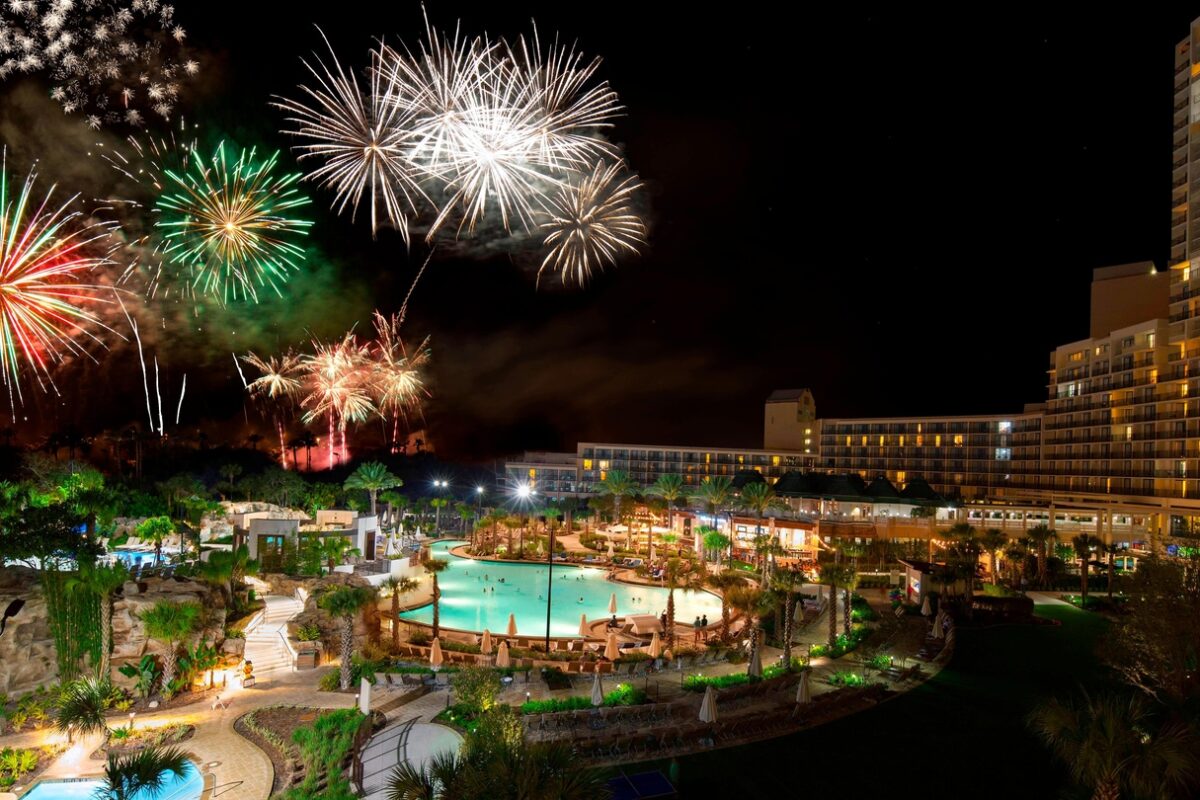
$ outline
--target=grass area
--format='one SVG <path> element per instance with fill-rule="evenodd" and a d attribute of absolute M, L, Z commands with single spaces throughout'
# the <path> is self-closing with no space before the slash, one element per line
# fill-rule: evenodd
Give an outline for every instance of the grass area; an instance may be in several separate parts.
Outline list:
<path fill-rule="evenodd" d="M 1062 626 L 1014 626 L 983 630 L 960 629 L 953 662 L 932 679 L 882 706 L 805 732 L 747 746 L 704 753 L 679 759 L 680 792 L 682 797 L 792 797 L 802 787 L 805 795 L 850 797 L 919 796 L 924 800 L 969 798 L 1060 797 L 1070 784 L 1065 772 L 1029 734 L 1023 722 L 1028 711 L 1043 697 L 1068 694 L 1081 684 L 1092 688 L 1103 683 L 1102 671 L 1094 656 L 1095 641 L 1108 623 L 1101 617 L 1065 606 L 1038 606 L 1037 614 L 1060 621 Z M 653 765 L 666 770 L 667 763 Z"/>

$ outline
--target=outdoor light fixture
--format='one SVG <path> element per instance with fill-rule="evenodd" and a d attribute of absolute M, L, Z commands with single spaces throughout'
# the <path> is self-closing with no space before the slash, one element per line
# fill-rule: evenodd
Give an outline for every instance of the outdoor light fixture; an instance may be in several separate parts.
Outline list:
<path fill-rule="evenodd" d="M 528 484 L 521 484 L 517 486 L 516 491 L 517 497 L 521 499 L 527 499 L 533 493 L 532 490 Z"/>
<path fill-rule="evenodd" d="M 480 486 L 476 486 L 476 491 L 479 495 L 484 493 L 484 487 Z"/>

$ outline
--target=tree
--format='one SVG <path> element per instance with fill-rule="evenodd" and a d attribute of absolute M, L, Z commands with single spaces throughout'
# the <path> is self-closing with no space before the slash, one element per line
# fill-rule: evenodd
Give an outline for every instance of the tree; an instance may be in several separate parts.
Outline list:
<path fill-rule="evenodd" d="M 122 562 L 118 561 L 112 565 L 97 565 L 81 563 L 78 574 L 67 581 L 66 587 L 68 591 L 87 592 L 95 595 L 99 599 L 101 641 L 100 660 L 97 666 L 97 674 L 104 678 L 110 677 L 110 665 L 112 646 L 112 596 L 129 578 L 129 571 Z"/>
<path fill-rule="evenodd" d="M 107 677 L 86 677 L 68 683 L 60 693 L 54 715 L 54 726 L 57 731 L 67 734 L 68 742 L 72 741 L 75 734 L 85 735 L 108 732 L 106 716 L 113 687 Z"/>
<path fill-rule="evenodd" d="M 1038 574 L 1037 578 L 1039 586 L 1046 583 L 1050 543 L 1056 538 L 1055 530 L 1040 524 L 1026 531 L 1026 537 L 1037 551 L 1038 557 Z"/>
<path fill-rule="evenodd" d="M 177 603 L 165 600 L 161 600 L 142 614 L 141 618 L 148 636 L 166 645 L 163 660 L 162 684 L 164 695 L 172 694 L 177 690 L 172 685 L 176 676 L 177 658 L 177 648 L 193 634 L 197 627 L 203 612 L 201 605 L 194 602 Z"/>
<path fill-rule="evenodd" d="M 291 441 L 290 446 L 294 449 L 303 448 L 306 453 L 306 471 L 312 472 L 311 452 L 313 448 L 317 446 L 318 442 L 314 435 L 309 431 L 304 431 L 300 436 L 296 437 Z"/>
<path fill-rule="evenodd" d="M 461 668 L 454 675 L 451 680 L 458 701 L 466 705 L 478 713 L 486 713 L 492 710 L 503 687 L 497 670 L 483 666 L 469 665 Z"/>
<path fill-rule="evenodd" d="M 175 527 L 170 517 L 164 515 L 149 518 L 138 524 L 135 531 L 140 540 L 153 542 L 155 555 L 155 565 L 160 564 L 163 541 L 169 536 L 175 532 Z"/>
<path fill-rule="evenodd" d="M 385 465 L 380 462 L 367 462 L 359 466 L 344 482 L 344 489 L 349 490 L 365 490 L 369 494 L 371 515 L 377 516 L 377 496 L 379 492 L 397 488 L 403 486 L 403 481 L 389 471 Z"/>
<path fill-rule="evenodd" d="M 429 505 L 435 510 L 435 517 L 434 528 L 435 534 L 440 532 L 440 515 L 442 508 L 447 507 L 449 501 L 444 498 L 434 498 L 429 501 Z"/>
<path fill-rule="evenodd" d="M 704 581 L 708 586 L 717 590 L 721 593 L 722 605 L 722 621 L 720 631 L 720 637 L 722 641 L 728 641 L 730 629 L 730 611 L 729 594 L 732 590 L 745 585 L 745 577 L 734 571 L 725 571 L 707 576 Z"/>
<path fill-rule="evenodd" d="M 416 579 L 406 577 L 398 579 L 392 575 L 383 582 L 382 587 L 391 594 L 391 621 L 393 648 L 398 651 L 400 642 L 399 638 L 400 628 L 398 619 L 400 602 L 400 596 L 414 591 L 420 586 Z"/>
<path fill-rule="evenodd" d="M 756 540 L 762 536 L 762 520 L 768 511 L 782 507 L 783 503 L 776 495 L 773 486 L 764 481 L 747 483 L 742 489 L 737 502 L 740 507 L 753 513 L 756 519 Z M 763 547 L 764 554 L 762 567 L 764 581 L 768 571 L 768 561 L 771 554 L 770 548 Z"/>
<path fill-rule="evenodd" d="M 689 571 L 685 572 L 681 570 L 681 560 L 677 557 L 667 558 L 666 567 L 666 582 L 669 590 L 666 610 L 667 618 L 667 647 L 672 649 L 676 646 L 675 609 L 675 591 L 678 588 L 688 592 L 696 588 L 696 575 Z"/>
<path fill-rule="evenodd" d="M 657 479 L 655 483 L 647 490 L 649 494 L 662 498 L 665 502 L 668 515 L 668 529 L 673 531 L 673 516 L 675 507 L 678 501 L 686 497 L 686 490 L 682 476 L 675 474 L 662 474 Z"/>
<path fill-rule="evenodd" d="M 328 573 L 332 573 L 337 565 L 350 556 L 357 556 L 361 555 L 360 551 L 351 544 L 350 540 L 342 536 L 335 535 L 321 537 L 319 543 L 319 550 L 322 558 L 326 563 Z"/>
<path fill-rule="evenodd" d="M 1072 538 L 1072 547 L 1080 565 L 1081 591 L 1081 607 L 1086 608 L 1088 587 L 1089 567 L 1093 548 L 1102 547 L 1104 543 L 1098 538 L 1085 533 Z"/>
<path fill-rule="evenodd" d="M 610 470 L 605 474 L 603 479 L 597 484 L 596 488 L 600 495 L 611 497 L 613 504 L 615 518 L 618 525 L 622 524 L 623 517 L 621 512 L 624 498 L 630 498 L 634 496 L 638 487 L 626 472 L 619 470 Z"/>
<path fill-rule="evenodd" d="M 372 589 L 365 587 L 342 586 L 331 590 L 322 595 L 317 604 L 328 613 L 340 621 L 341 628 L 340 687 L 343 691 L 350 688 L 352 672 L 354 617 L 361 613 L 362 609 L 374 602 L 375 594 Z"/>
<path fill-rule="evenodd" d="M 449 561 L 442 559 L 429 558 L 422 562 L 422 566 L 432 579 L 432 602 L 433 606 L 432 629 L 432 636 L 435 640 L 440 634 L 440 591 L 438 583 L 438 574 L 449 567 Z"/>
<path fill-rule="evenodd" d="M 241 605 L 235 587 L 241 583 L 245 576 L 258 574 L 260 567 L 259 561 L 249 557 L 248 545 L 243 544 L 230 551 L 212 551 L 207 561 L 200 562 L 197 566 L 197 575 L 204 581 L 221 589 L 231 610 L 240 609 Z"/>
<path fill-rule="evenodd" d="M 1124 697 L 1108 694 L 1093 697 L 1084 692 L 1081 701 L 1064 703 L 1054 699 L 1038 707 L 1029 717 L 1030 727 L 1060 761 L 1066 764 L 1076 782 L 1092 790 L 1092 800 L 1118 800 L 1121 796 L 1152 797 L 1183 796 L 1189 786 L 1193 786 L 1198 774 L 1198 742 L 1186 725 L 1174 722 L 1157 725 L 1146 701 L 1138 696 Z"/>
<path fill-rule="evenodd" d="M 231 498 L 236 487 L 236 478 L 242 474 L 243 470 L 241 466 L 237 464 L 225 464 L 220 467 L 218 471 L 224 480 L 221 486 L 228 489 L 229 495 Z"/>
<path fill-rule="evenodd" d="M 404 495 L 396 491 L 381 491 L 379 497 L 387 506 L 387 519 L 389 527 L 397 529 L 401 527 L 404 512 L 407 508 L 409 504 L 408 498 Z"/>
<path fill-rule="evenodd" d="M 1106 556 L 1107 572 L 1107 579 L 1106 584 L 1108 600 L 1111 602 L 1113 593 L 1115 560 L 1116 555 L 1121 552 L 1121 547 L 1115 543 L 1102 545 L 1102 550 Z"/>
<path fill-rule="evenodd" d="M 161 793 L 169 774 L 182 779 L 187 773 L 189 762 L 185 753 L 180 748 L 162 748 L 148 747 L 124 756 L 109 753 L 102 783 L 95 796 L 99 800 L 132 800 L 136 797 L 154 797 Z"/>
<path fill-rule="evenodd" d="M 728 476 L 706 476 L 697 489 L 692 498 L 702 503 L 706 511 L 716 519 L 720 514 L 730 508 L 734 498 L 732 482 Z M 732 534 L 732 519 L 730 519 L 730 530 Z M 703 562 L 704 557 L 702 552 L 701 561 Z"/>
<path fill-rule="evenodd" d="M 829 596 L 827 608 L 829 615 L 829 627 L 828 646 L 832 649 L 837 643 L 837 619 L 838 589 L 849 584 L 852 575 L 856 575 L 855 571 L 849 565 L 832 562 L 824 562 L 819 567 L 821 582 L 826 584 L 829 588 Z"/>
<path fill-rule="evenodd" d="M 704 550 L 715 550 L 717 569 L 721 570 L 722 558 L 721 554 L 731 543 L 730 539 L 711 526 L 700 526 L 697 530 L 697 537 L 703 542 L 700 551 L 700 561 L 703 566 L 705 557 Z"/>
<path fill-rule="evenodd" d="M 1137 570 L 1127 579 L 1125 611 L 1113 621 L 1100 654 L 1120 674 L 1124 681 L 1156 699 L 1173 706 L 1179 706 L 1200 701 L 1200 671 L 1195 667 L 1200 656 L 1200 558 L 1166 559 L 1151 557 L 1139 561 Z"/>
<path fill-rule="evenodd" d="M 985 531 L 978 541 L 983 551 L 989 555 L 991 580 L 995 585 L 1000 583 L 998 560 L 998 555 L 1008 545 L 1008 538 L 1002 531 L 993 528 Z"/>
<path fill-rule="evenodd" d="M 767 612 L 768 600 L 765 592 L 754 586 L 744 584 L 733 588 L 727 593 L 729 606 L 735 609 L 745 617 L 749 626 L 749 640 L 751 647 L 751 659 L 759 649 L 759 626 L 761 617 Z"/>
<path fill-rule="evenodd" d="M 792 662 L 792 645 L 796 595 L 799 591 L 804 581 L 804 575 L 801 570 L 793 568 L 778 569 L 773 576 L 772 588 L 783 596 L 784 622 L 781 636 L 783 645 L 785 669 L 790 671 Z"/>

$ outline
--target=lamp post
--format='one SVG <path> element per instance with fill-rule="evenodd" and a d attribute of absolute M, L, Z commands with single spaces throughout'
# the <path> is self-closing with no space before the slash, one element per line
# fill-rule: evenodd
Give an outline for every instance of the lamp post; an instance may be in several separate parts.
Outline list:
<path fill-rule="evenodd" d="M 550 646 L 549 642 L 550 637 L 552 599 L 553 583 L 552 574 L 555 537 L 554 525 L 548 525 L 549 542 L 548 553 L 547 579 L 548 583 L 547 588 L 547 606 L 546 629 L 545 643 L 547 655 L 549 658 Z"/>
<path fill-rule="evenodd" d="M 439 500 L 441 499 L 441 492 L 448 488 L 448 481 L 439 479 L 436 479 L 432 482 Z M 440 532 L 440 503 L 435 508 L 435 533 Z"/>

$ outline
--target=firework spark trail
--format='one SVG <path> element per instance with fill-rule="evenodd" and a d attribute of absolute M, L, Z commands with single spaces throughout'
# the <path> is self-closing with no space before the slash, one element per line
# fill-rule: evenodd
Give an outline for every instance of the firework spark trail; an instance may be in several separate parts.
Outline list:
<path fill-rule="evenodd" d="M 426 14 L 425 35 L 415 49 L 380 45 L 370 53 L 369 85 L 365 90 L 330 49 L 330 62 L 305 63 L 317 85 L 301 87 L 305 100 L 277 99 L 276 106 L 286 111 L 301 159 L 321 161 L 308 176 L 334 192 L 334 209 L 356 211 L 365 194 L 370 198 L 373 232 L 383 215 L 407 240 L 411 220 L 429 211 L 426 241 L 432 241 L 444 227 L 469 236 L 479 235 L 485 218 L 496 218 L 507 235 L 517 228 L 542 235 L 543 270 L 552 266 L 563 281 L 586 282 L 594 269 L 614 264 L 620 254 L 636 254 L 645 241 L 645 225 L 637 216 L 632 196 L 641 190 L 634 174 L 613 183 L 625 168 L 619 150 L 603 137 L 623 108 L 608 83 L 595 79 L 601 62 L 556 41 L 544 48 L 535 26 L 532 38 L 518 37 L 516 43 L 436 30 Z M 376 201 L 382 202 L 386 215 L 378 214 Z"/>
<path fill-rule="evenodd" d="M 236 354 L 230 353 L 233 359 L 238 373 L 243 383 L 243 387 L 248 389 L 249 385 L 246 380 L 245 376 L 241 368 L 240 363 Z"/>
<path fill-rule="evenodd" d="M 194 152 L 188 171 L 166 170 L 167 187 L 155 206 L 161 215 L 156 225 L 164 237 L 163 254 L 171 261 L 192 271 L 192 288 L 224 301 L 241 298 L 259 301 L 259 290 L 269 288 L 282 297 L 281 287 L 289 272 L 299 269 L 306 252 L 296 242 L 313 223 L 288 216 L 290 212 L 311 202 L 295 188 L 301 174 L 273 175 L 279 153 L 259 160 L 254 149 L 242 150 L 235 160 L 226 156 L 226 145 L 222 142 L 207 161 Z"/>
<path fill-rule="evenodd" d="M 177 427 L 179 425 L 182 406 L 186 390 L 187 375 L 184 373 L 179 401 L 177 406 L 176 423 Z"/>
<path fill-rule="evenodd" d="M 84 345 L 89 342 L 104 346 L 92 327 L 112 332 L 87 305 L 108 303 L 100 294 L 104 287 L 78 281 L 81 276 L 108 265 L 113 247 L 110 225 L 80 223 L 81 213 L 69 210 L 77 195 L 58 206 L 51 205 L 55 188 L 51 187 L 41 202 L 31 197 L 37 174 L 31 169 L 20 190 L 11 196 L 5 152 L 0 159 L 0 378 L 8 389 L 14 421 L 16 402 L 25 402 L 20 381 L 24 366 L 32 374 L 41 389 L 57 392 L 50 369 L 73 356 L 95 359 Z"/>
<path fill-rule="evenodd" d="M 154 430 L 154 421 L 151 406 L 148 379 L 142 343 L 137 322 L 129 314 L 124 302 L 117 296 L 122 311 L 133 333 L 138 352 L 138 358 L 143 377 L 143 386 L 147 412 L 151 430 Z"/>
<path fill-rule="evenodd" d="M 168 119 L 179 96 L 182 82 L 199 72 L 199 65 L 179 52 L 187 33 L 174 20 L 174 6 L 154 0 L 10 0 L 0 6 L 0 80 L 18 73 L 46 72 L 53 85 L 50 94 L 67 113 L 82 112 L 89 127 L 118 123 L 141 126 L 149 113 Z"/>
<path fill-rule="evenodd" d="M 158 430 L 160 437 L 165 435 L 165 427 L 163 419 L 162 399 L 160 382 L 159 367 L 156 355 L 154 358 L 155 376 L 155 384 L 159 421 L 159 425 Z"/>

